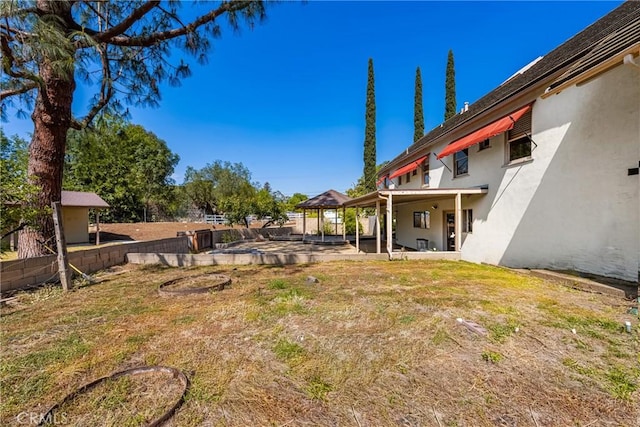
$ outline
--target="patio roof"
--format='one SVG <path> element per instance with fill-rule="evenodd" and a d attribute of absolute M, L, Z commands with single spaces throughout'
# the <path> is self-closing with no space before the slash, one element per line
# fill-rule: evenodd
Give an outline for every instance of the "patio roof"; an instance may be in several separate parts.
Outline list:
<path fill-rule="evenodd" d="M 342 207 L 353 199 L 341 193 L 334 190 L 328 190 L 328 191 L 307 200 L 296 205 L 296 208 L 303 209 L 334 209 Z"/>
<path fill-rule="evenodd" d="M 345 207 L 370 207 L 375 206 L 377 201 L 385 201 L 390 194 L 395 201 L 410 202 L 422 200 L 427 198 L 431 200 L 446 198 L 459 194 L 463 195 L 484 194 L 488 193 L 488 185 L 484 185 L 479 187 L 459 188 L 439 188 L 425 189 L 403 190 L 396 189 L 380 190 L 372 192 L 360 197 L 352 199 L 345 203 Z"/>

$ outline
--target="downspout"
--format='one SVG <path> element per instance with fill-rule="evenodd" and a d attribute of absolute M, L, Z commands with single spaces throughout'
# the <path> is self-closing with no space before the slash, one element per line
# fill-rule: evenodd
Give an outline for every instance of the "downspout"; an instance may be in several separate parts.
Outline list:
<path fill-rule="evenodd" d="M 623 59 L 623 64 L 631 65 L 636 67 L 636 68 L 640 69 L 640 63 L 636 62 L 632 53 L 629 54 L 625 55 Z"/>

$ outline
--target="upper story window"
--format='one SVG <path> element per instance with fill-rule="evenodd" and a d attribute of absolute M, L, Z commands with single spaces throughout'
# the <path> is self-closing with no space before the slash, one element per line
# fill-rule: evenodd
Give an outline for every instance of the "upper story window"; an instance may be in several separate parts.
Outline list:
<path fill-rule="evenodd" d="M 422 185 L 425 186 L 429 186 L 430 181 L 430 177 L 429 175 L 430 171 L 429 166 L 429 156 L 428 154 L 422 165 L 422 176 L 423 174 Z"/>
<path fill-rule="evenodd" d="M 468 174 L 468 148 L 463 150 L 459 151 L 454 154 L 454 170 L 453 172 L 455 177 L 462 175 Z"/>
<path fill-rule="evenodd" d="M 409 183 L 411 179 L 411 172 L 407 172 L 405 176 L 405 179 L 406 183 Z"/>
<path fill-rule="evenodd" d="M 401 175 L 399 176 L 398 177 L 398 186 L 402 185 L 402 175 Z"/>
<path fill-rule="evenodd" d="M 517 161 L 527 160 L 531 158 L 532 150 L 532 145 L 529 137 L 531 134 L 531 122 L 532 116 L 530 110 L 519 119 L 514 125 L 513 129 L 507 132 L 505 152 L 505 159 L 507 164 Z"/>
<path fill-rule="evenodd" d="M 528 137 L 524 136 L 507 142 L 508 146 L 508 163 L 518 160 L 523 159 L 527 159 L 531 158 L 531 142 Z"/>
<path fill-rule="evenodd" d="M 485 139 L 485 140 L 480 142 L 478 145 L 478 151 L 481 151 L 491 147 L 490 143 L 490 139 Z"/>

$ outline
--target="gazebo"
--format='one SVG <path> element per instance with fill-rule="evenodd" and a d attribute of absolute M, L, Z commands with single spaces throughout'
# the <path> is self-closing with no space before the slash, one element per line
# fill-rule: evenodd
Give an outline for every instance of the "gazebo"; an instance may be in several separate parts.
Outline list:
<path fill-rule="evenodd" d="M 324 228 L 320 226 L 320 217 L 324 218 L 324 210 L 336 210 L 336 235 L 337 233 L 337 226 L 338 210 L 341 208 L 343 212 L 343 219 L 345 216 L 345 203 L 351 201 L 352 199 L 346 195 L 332 189 L 296 205 L 296 208 L 303 209 L 303 240 L 305 239 L 306 233 L 306 210 L 316 210 L 318 213 L 318 230 L 321 230 L 322 241 L 325 241 Z M 343 240 L 346 240 L 346 228 L 343 223 Z"/>

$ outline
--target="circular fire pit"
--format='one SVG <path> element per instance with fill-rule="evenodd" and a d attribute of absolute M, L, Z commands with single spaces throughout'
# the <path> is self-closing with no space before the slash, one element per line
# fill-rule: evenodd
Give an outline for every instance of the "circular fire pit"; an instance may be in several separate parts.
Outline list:
<path fill-rule="evenodd" d="M 192 294 L 207 293 L 213 291 L 221 291 L 226 286 L 231 285 L 231 277 L 220 274 L 204 274 L 202 275 L 183 277 L 170 280 L 161 284 L 158 290 L 161 296 L 175 296 Z"/>
<path fill-rule="evenodd" d="M 52 407 L 41 419 L 39 426 L 46 426 L 56 424 L 56 420 L 66 423 L 71 421 L 75 425 L 94 425 L 113 422 L 113 425 L 130 425 L 141 422 L 147 427 L 162 426 L 182 404 L 189 385 L 187 377 L 180 371 L 172 367 L 156 366 L 145 366 L 118 372 L 109 376 L 100 378 L 81 387 Z"/>

